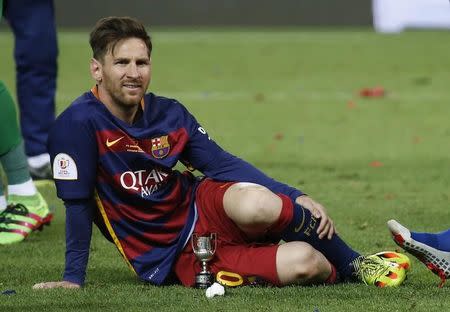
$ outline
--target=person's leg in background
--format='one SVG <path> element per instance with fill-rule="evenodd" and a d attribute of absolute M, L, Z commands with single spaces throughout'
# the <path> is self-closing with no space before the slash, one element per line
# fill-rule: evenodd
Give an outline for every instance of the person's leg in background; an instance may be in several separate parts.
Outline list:
<path fill-rule="evenodd" d="M 23 143 L 18 125 L 16 107 L 10 94 L 1 80 L 0 83 L 0 133 L 2 133 L 0 141 L 0 162 L 5 174 L 7 183 L 7 197 L 1 180 L 0 183 L 0 244 L 8 244 L 22 241 L 26 236 L 34 230 L 39 229 L 44 223 L 49 223 L 52 217 L 46 202 L 36 188 L 29 174 L 26 156 L 25 156 Z"/>
<path fill-rule="evenodd" d="M 439 276 L 441 280 L 440 287 L 444 285 L 445 281 L 450 278 L 450 228 L 440 233 L 429 233 L 413 232 L 395 220 L 389 220 L 387 224 L 395 243 L 414 256 L 423 263 L 434 273 Z"/>
<path fill-rule="evenodd" d="M 51 179 L 52 175 L 49 157 L 46 146 L 48 132 L 55 118 L 55 100 L 57 69 L 57 58 L 58 52 L 55 20 L 54 15 L 54 5 L 52 0 L 6 0 L 4 8 L 4 15 L 13 31 L 15 39 L 15 47 L 14 56 L 16 64 L 16 72 L 17 96 L 20 109 L 20 121 L 30 173 L 34 179 Z"/>

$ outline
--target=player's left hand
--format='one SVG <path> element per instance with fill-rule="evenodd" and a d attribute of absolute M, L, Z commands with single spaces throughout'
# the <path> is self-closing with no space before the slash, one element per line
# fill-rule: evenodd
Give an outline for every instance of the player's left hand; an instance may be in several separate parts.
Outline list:
<path fill-rule="evenodd" d="M 307 195 L 303 195 L 296 198 L 296 203 L 309 210 L 315 218 L 320 219 L 320 224 L 316 231 L 320 239 L 326 237 L 330 240 L 336 231 L 333 220 L 328 216 L 325 208 L 319 203 L 315 201 Z"/>

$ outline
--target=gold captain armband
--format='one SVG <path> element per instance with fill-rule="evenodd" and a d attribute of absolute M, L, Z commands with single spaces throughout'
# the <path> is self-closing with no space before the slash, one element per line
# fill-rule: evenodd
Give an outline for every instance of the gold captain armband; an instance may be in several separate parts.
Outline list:
<path fill-rule="evenodd" d="M 217 281 L 221 284 L 226 286 L 233 287 L 241 286 L 243 284 L 244 280 L 242 276 L 236 273 L 225 271 L 219 271 L 216 276 Z"/>

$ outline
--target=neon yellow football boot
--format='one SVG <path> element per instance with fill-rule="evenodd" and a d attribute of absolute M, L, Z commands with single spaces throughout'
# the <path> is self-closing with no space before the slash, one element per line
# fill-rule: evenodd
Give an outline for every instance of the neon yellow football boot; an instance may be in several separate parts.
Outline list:
<path fill-rule="evenodd" d="M 359 280 L 368 285 L 373 285 L 377 287 L 396 287 L 402 284 L 406 277 L 406 272 L 404 268 L 397 263 L 385 260 L 382 256 L 376 254 L 372 255 L 366 256 L 361 256 L 357 258 L 351 263 L 354 268 L 354 275 L 356 275 Z"/>
<path fill-rule="evenodd" d="M 53 217 L 49 210 L 48 205 L 39 192 L 35 196 L 24 196 L 12 195 L 8 196 L 8 207 L 0 215 L 0 245 L 17 243 L 22 241 L 33 231 L 38 230 L 42 230 L 44 225 L 49 225 Z"/>

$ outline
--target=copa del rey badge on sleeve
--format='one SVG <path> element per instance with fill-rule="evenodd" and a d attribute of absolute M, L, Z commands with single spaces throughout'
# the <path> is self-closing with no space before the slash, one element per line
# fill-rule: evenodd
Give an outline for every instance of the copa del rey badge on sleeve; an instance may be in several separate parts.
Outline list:
<path fill-rule="evenodd" d="M 78 176 L 77 166 L 73 158 L 67 154 L 63 153 L 60 153 L 55 156 L 53 163 L 53 178 L 58 180 L 77 180 Z"/>

